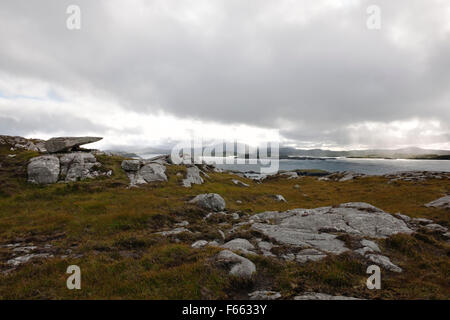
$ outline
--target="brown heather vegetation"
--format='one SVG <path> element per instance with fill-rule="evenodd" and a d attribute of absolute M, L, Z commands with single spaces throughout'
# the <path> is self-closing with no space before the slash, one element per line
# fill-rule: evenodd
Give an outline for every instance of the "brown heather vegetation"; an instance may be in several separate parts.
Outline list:
<path fill-rule="evenodd" d="M 184 167 L 168 166 L 169 182 L 145 185 L 139 188 L 127 189 L 128 179 L 120 168 L 121 157 L 97 156 L 105 169 L 113 169 L 113 177 L 72 183 L 38 186 L 27 184 L 25 168 L 28 160 L 37 154 L 30 152 L 21 152 L 14 158 L 8 158 L 9 149 L 0 146 L 0 245 L 22 240 L 40 244 L 50 243 L 57 251 L 56 258 L 33 261 L 7 274 L 0 274 L 0 299 L 224 299 L 247 298 L 246 293 L 260 289 L 279 290 L 286 299 L 307 291 L 313 291 L 366 298 L 387 299 L 450 299 L 450 245 L 439 235 L 422 230 L 412 235 L 397 235 L 385 240 L 377 241 L 393 262 L 405 270 L 399 274 L 382 270 L 382 289 L 370 291 L 365 286 L 367 263 L 354 254 L 344 254 L 301 265 L 260 256 L 246 256 L 256 264 L 257 274 L 253 281 L 244 281 L 233 278 L 212 263 L 212 258 L 219 249 L 215 248 L 192 249 L 189 244 L 198 239 L 212 240 L 219 238 L 216 223 L 203 221 L 205 212 L 185 202 L 199 193 L 214 192 L 224 196 L 229 211 L 249 215 L 268 210 L 284 210 L 296 208 L 312 208 L 354 201 L 367 202 L 391 213 L 401 212 L 412 217 L 426 217 L 448 227 L 450 223 L 449 212 L 441 209 L 427 208 L 422 205 L 450 192 L 450 180 L 428 180 L 424 182 L 397 182 L 390 184 L 382 177 L 364 178 L 346 182 L 319 181 L 312 177 L 290 180 L 278 176 L 259 184 L 239 178 L 252 186 L 245 189 L 230 182 L 235 176 L 225 173 L 211 173 L 204 184 L 186 188 L 180 186 L 181 178 L 175 174 L 184 171 Z M 82 290 L 68 290 L 66 286 L 66 267 L 72 264 L 80 265 L 82 272 Z M 178 235 L 179 243 L 173 237 L 163 238 L 153 232 L 174 228 L 174 224 L 184 220 L 190 221 L 189 229 L 195 233 Z M 6 270 L 5 254 L 0 248 L 0 270 Z M 68 249 L 79 257 L 62 259 L 61 255 Z M 282 194 L 288 202 L 280 203 L 273 199 L 272 194 Z M 245 230 L 238 235 L 249 238 L 251 231 Z"/>

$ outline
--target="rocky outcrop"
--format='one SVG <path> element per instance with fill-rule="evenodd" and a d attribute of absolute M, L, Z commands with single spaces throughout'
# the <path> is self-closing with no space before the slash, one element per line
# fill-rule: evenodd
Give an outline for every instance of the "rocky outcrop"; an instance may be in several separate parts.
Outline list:
<path fill-rule="evenodd" d="M 221 247 L 231 250 L 235 251 L 239 251 L 245 254 L 253 254 L 255 253 L 251 251 L 255 249 L 255 246 L 248 241 L 248 240 L 240 238 L 235 238 L 237 239 L 230 240 Z"/>
<path fill-rule="evenodd" d="M 339 239 L 339 234 L 345 233 L 360 240 L 360 247 L 354 251 L 363 256 L 369 261 L 376 262 L 390 271 L 401 272 L 401 268 L 390 262 L 389 258 L 381 255 L 381 251 L 377 244 L 368 239 L 385 238 L 398 233 L 412 233 L 413 231 L 405 222 L 367 203 L 346 203 L 335 207 L 324 207 L 313 209 L 296 209 L 283 212 L 265 212 L 252 216 L 251 229 L 260 233 L 278 243 L 285 246 L 296 248 L 293 253 L 285 254 L 282 258 L 303 263 L 321 260 L 329 254 L 340 254 L 350 250 L 343 241 Z M 263 252 L 267 253 L 270 249 L 269 245 Z"/>
<path fill-rule="evenodd" d="M 28 176 L 28 182 L 38 184 L 48 184 L 55 183 L 59 181 L 68 182 L 83 180 L 90 178 L 94 178 L 101 175 L 110 176 L 113 171 L 105 172 L 101 172 L 98 170 L 101 165 L 91 153 L 81 152 L 72 152 L 74 153 L 62 154 L 58 154 L 35 157 L 30 160 L 27 170 Z"/>
<path fill-rule="evenodd" d="M 450 172 L 430 171 L 406 171 L 404 172 L 398 172 L 393 174 L 389 174 L 382 176 L 389 179 L 389 183 L 392 183 L 398 181 L 421 182 L 425 181 L 428 179 L 450 179 Z"/>
<path fill-rule="evenodd" d="M 94 167 L 99 167 L 102 165 L 96 161 L 95 156 L 90 153 L 75 152 L 75 153 L 63 154 L 60 158 L 60 165 L 61 169 L 60 174 L 62 179 L 67 182 L 75 181 L 84 180 L 88 178 L 93 178 L 100 174 L 96 171 L 95 171 Z"/>
<path fill-rule="evenodd" d="M 152 182 L 167 182 L 168 179 L 165 173 L 166 169 L 165 165 L 164 165 L 159 162 L 154 162 L 151 160 L 123 160 L 121 166 L 126 173 L 130 181 L 130 186 L 136 186 L 140 184 L 144 184 Z"/>
<path fill-rule="evenodd" d="M 60 162 L 58 157 L 54 156 L 40 156 L 31 159 L 27 169 L 28 177 L 28 182 L 38 184 L 50 184 L 55 183 L 58 181 L 60 170 Z"/>
<path fill-rule="evenodd" d="M 247 259 L 232 252 L 228 250 L 223 250 L 217 255 L 216 260 L 219 265 L 221 265 L 229 270 L 229 274 L 237 277 L 247 279 L 251 278 L 256 271 L 256 267 L 254 263 Z"/>
<path fill-rule="evenodd" d="M 191 203 L 196 204 L 199 206 L 205 209 L 215 211 L 220 211 L 225 210 L 226 206 L 225 200 L 219 195 L 215 193 L 211 193 L 207 194 L 202 194 L 198 195 L 193 199 L 188 202 Z"/>
<path fill-rule="evenodd" d="M 425 204 L 426 207 L 432 207 L 446 209 L 450 209 L 450 195 L 446 195 L 438 199 Z"/>
<path fill-rule="evenodd" d="M 80 146 L 91 143 L 96 142 L 102 139 L 101 137 L 56 137 L 50 139 L 45 142 L 45 147 L 48 153 L 53 153 L 64 152 L 73 150 L 77 150 Z"/>
<path fill-rule="evenodd" d="M 353 180 L 359 178 L 366 177 L 366 175 L 365 174 L 357 173 L 349 171 L 345 171 L 341 172 L 337 172 L 326 175 L 318 178 L 319 181 L 333 181 L 344 182 Z"/>
<path fill-rule="evenodd" d="M 0 145 L 7 145 L 9 146 L 11 151 L 18 150 L 24 150 L 42 152 L 46 152 L 45 148 L 43 148 L 43 144 L 44 142 L 43 140 L 33 139 L 33 140 L 18 136 L 12 136 L 0 135 Z"/>

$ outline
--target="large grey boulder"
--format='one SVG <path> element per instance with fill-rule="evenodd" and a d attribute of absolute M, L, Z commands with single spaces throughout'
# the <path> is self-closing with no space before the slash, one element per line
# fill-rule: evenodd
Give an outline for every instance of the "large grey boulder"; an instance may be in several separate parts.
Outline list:
<path fill-rule="evenodd" d="M 68 151 L 72 149 L 75 149 L 82 145 L 91 143 L 96 142 L 102 139 L 102 137 L 56 137 L 50 139 L 45 142 L 45 146 L 46 150 L 50 153 L 54 153 L 59 152 Z"/>
<path fill-rule="evenodd" d="M 438 199 L 425 204 L 426 207 L 433 207 L 437 208 L 450 209 L 450 195 L 447 195 Z"/>
<path fill-rule="evenodd" d="M 84 180 L 88 178 L 93 178 L 95 175 L 93 171 L 93 166 L 100 166 L 96 159 L 94 155 L 90 153 L 78 152 L 73 152 L 75 153 L 64 154 L 60 157 L 61 175 L 65 180 L 67 182 L 73 181 Z"/>
<path fill-rule="evenodd" d="M 28 178 L 28 182 L 38 184 L 46 184 L 57 183 L 60 171 L 60 162 L 58 158 L 54 156 L 39 156 L 31 159 L 29 164 L 27 168 Z"/>
<path fill-rule="evenodd" d="M 222 250 L 218 255 L 216 259 L 218 263 L 223 265 L 229 268 L 229 274 L 237 277 L 249 279 L 256 271 L 256 267 L 253 262 L 228 250 Z"/>
<path fill-rule="evenodd" d="M 200 175 L 201 172 L 199 168 L 195 166 L 191 166 L 186 168 L 186 176 L 184 180 L 183 178 L 182 185 L 185 187 L 191 187 L 192 184 L 203 184 L 204 180 L 203 179 Z"/>
<path fill-rule="evenodd" d="M 226 208 L 226 204 L 224 199 L 219 195 L 215 193 L 211 193 L 207 194 L 202 194 L 198 195 L 193 199 L 188 202 L 191 203 L 196 204 L 199 206 L 205 209 L 211 210 L 214 211 L 221 211 L 225 209 Z"/>
<path fill-rule="evenodd" d="M 165 175 L 166 168 L 165 166 L 157 163 L 149 163 L 140 168 L 139 172 L 138 173 L 147 183 L 157 181 L 168 181 L 166 174 Z"/>
<path fill-rule="evenodd" d="M 362 300 L 357 298 L 352 297 L 340 296 L 333 296 L 328 294 L 312 292 L 307 292 L 302 295 L 294 297 L 294 300 Z"/>

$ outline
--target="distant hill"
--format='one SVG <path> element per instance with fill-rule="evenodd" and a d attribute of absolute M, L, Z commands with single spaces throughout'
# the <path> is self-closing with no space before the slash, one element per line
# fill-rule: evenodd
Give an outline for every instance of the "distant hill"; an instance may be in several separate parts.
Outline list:
<path fill-rule="evenodd" d="M 447 159 L 447 156 L 450 156 L 450 150 L 439 150 L 423 149 L 415 147 L 396 149 L 392 150 L 388 149 L 376 149 L 360 150 L 338 151 L 315 149 L 298 149 L 290 147 L 280 147 L 280 157 L 285 158 L 291 156 L 318 157 L 354 157 L 356 158 L 360 157 L 369 158 L 390 158 L 409 159 L 413 158 L 418 159 L 418 158 L 435 159 Z"/>

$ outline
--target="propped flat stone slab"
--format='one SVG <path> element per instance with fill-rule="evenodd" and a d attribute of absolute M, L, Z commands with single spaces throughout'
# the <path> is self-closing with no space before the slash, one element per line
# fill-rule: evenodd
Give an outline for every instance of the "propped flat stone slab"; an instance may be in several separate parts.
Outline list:
<path fill-rule="evenodd" d="M 80 146 L 83 145 L 99 141 L 103 139 L 102 137 L 56 137 L 50 139 L 45 142 L 45 148 L 48 152 L 53 153 L 67 151 Z"/>

